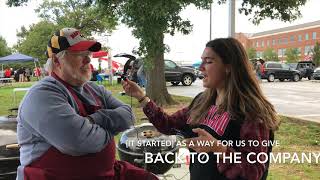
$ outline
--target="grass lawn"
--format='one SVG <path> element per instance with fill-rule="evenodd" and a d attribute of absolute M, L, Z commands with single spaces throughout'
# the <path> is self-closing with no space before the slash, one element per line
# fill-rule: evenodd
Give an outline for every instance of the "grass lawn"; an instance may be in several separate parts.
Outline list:
<path fill-rule="evenodd" d="M 273 148 L 273 153 L 282 152 L 296 153 L 303 152 L 307 153 L 310 152 L 320 152 L 320 124 L 302 121 L 298 119 L 291 118 L 280 116 L 282 122 L 280 128 L 275 135 L 275 139 L 279 141 L 279 146 Z M 291 164 L 287 163 L 285 164 L 271 164 L 268 179 L 273 180 L 290 179 L 320 179 L 320 163 L 302 164 Z M 1 101 L 0 108 L 0 115 L 8 115 L 8 109 L 13 107 L 13 101 L 12 90 L 16 87 L 28 87 L 32 85 L 32 83 L 15 83 L 10 87 L 0 87 L 0 97 Z M 119 92 L 123 91 L 121 85 L 115 85 L 111 86 L 107 84 L 106 88 L 114 93 L 113 95 L 128 104 L 132 104 L 136 119 L 136 123 L 140 124 L 145 117 L 136 100 L 132 99 L 127 96 L 121 96 Z M 177 96 L 173 96 L 174 98 L 179 104 L 172 106 L 165 107 L 166 111 L 170 113 L 174 112 L 184 106 L 188 105 L 192 98 Z M 17 92 L 17 103 L 22 99 L 24 92 Z M 119 135 L 116 138 L 118 141 Z"/>

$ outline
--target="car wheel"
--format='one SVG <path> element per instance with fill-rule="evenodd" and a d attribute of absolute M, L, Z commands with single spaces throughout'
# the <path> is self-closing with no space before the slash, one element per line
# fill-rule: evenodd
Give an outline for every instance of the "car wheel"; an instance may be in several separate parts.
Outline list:
<path fill-rule="evenodd" d="M 282 78 L 279 79 L 282 83 L 285 79 Z"/>
<path fill-rule="evenodd" d="M 170 83 L 174 86 L 177 86 L 180 82 L 172 82 Z"/>
<path fill-rule="evenodd" d="M 272 74 L 269 74 L 268 78 L 268 82 L 274 82 L 275 78 L 276 77 Z"/>
<path fill-rule="evenodd" d="M 182 80 L 182 84 L 185 86 L 190 86 L 192 84 L 193 80 L 192 76 L 188 74 L 184 74 L 186 75 L 183 75 Z"/>
<path fill-rule="evenodd" d="M 294 74 L 293 79 L 291 79 L 295 82 L 299 81 L 300 80 L 300 76 L 298 74 Z"/>

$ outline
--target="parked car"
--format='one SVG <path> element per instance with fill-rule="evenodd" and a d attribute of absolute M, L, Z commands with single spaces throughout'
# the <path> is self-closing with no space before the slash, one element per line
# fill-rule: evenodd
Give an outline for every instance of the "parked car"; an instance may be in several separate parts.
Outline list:
<path fill-rule="evenodd" d="M 196 80 L 197 76 L 197 70 L 193 68 L 187 67 L 183 67 L 179 66 L 174 62 L 171 60 L 165 60 L 165 80 L 172 83 L 172 85 L 177 85 L 181 82 L 184 86 L 189 86 Z"/>
<path fill-rule="evenodd" d="M 320 80 L 320 67 L 319 67 L 315 69 L 314 68 L 314 72 L 312 78 L 316 80 Z"/>
<path fill-rule="evenodd" d="M 196 80 L 198 73 L 196 69 L 189 67 L 178 66 L 176 63 L 171 60 L 165 60 L 164 66 L 165 72 L 165 78 L 166 82 L 171 82 L 173 86 L 174 85 L 178 85 L 180 82 L 185 86 L 189 86 Z M 141 62 L 142 59 L 129 54 L 123 53 L 121 53 L 114 56 L 115 57 L 123 57 L 128 58 L 128 59 L 124 66 L 124 74 L 127 74 L 128 69 L 130 69 L 130 62 L 133 61 L 133 65 L 134 71 L 132 79 L 133 81 L 137 82 L 136 73 L 142 63 Z"/>
<path fill-rule="evenodd" d="M 265 62 L 263 65 L 261 78 L 263 79 L 267 79 L 269 81 L 267 82 L 272 82 L 276 79 L 279 79 L 280 81 L 284 81 L 285 79 L 295 81 L 295 82 L 300 80 L 301 78 L 301 72 L 297 70 L 290 68 L 291 67 L 287 64 L 282 63 L 278 62 L 274 62 L 270 61 L 271 62 Z"/>
<path fill-rule="evenodd" d="M 315 65 L 312 61 L 300 61 L 297 63 L 291 63 L 289 64 L 292 69 L 296 69 L 296 70 L 300 71 L 301 75 L 301 78 L 308 78 L 310 80 L 312 79 L 312 75 L 314 71 Z"/>

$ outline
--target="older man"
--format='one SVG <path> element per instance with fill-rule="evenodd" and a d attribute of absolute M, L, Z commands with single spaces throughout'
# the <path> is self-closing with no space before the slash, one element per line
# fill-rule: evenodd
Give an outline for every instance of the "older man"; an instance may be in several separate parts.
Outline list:
<path fill-rule="evenodd" d="M 103 86 L 99 86 L 93 83 L 87 82 L 91 79 L 90 58 L 90 52 L 101 50 L 101 43 L 94 41 L 85 39 L 78 30 L 71 28 L 64 28 L 53 35 L 49 41 L 48 45 L 47 54 L 50 62 L 50 72 L 51 76 L 45 78 L 33 86 L 24 98 L 19 109 L 18 118 L 18 142 L 20 146 L 20 158 L 21 164 L 18 168 L 18 174 L 17 179 L 34 180 L 49 180 L 53 179 L 66 180 L 77 179 L 75 180 L 136 179 L 157 179 L 155 176 L 141 169 L 135 167 L 125 162 L 115 160 L 115 147 L 114 136 L 118 133 L 130 127 L 134 115 L 133 114 L 130 107 L 113 97 L 109 91 L 105 90 Z"/>

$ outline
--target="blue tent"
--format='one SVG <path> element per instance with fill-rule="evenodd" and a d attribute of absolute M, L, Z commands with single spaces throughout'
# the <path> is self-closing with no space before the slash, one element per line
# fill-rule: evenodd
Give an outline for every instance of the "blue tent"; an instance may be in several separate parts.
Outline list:
<path fill-rule="evenodd" d="M 38 60 L 32 57 L 22 54 L 16 53 L 18 54 L 14 54 L 3 57 L 0 58 L 0 63 L 14 63 L 21 62 L 34 61 L 38 61 Z"/>

